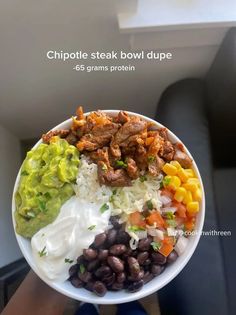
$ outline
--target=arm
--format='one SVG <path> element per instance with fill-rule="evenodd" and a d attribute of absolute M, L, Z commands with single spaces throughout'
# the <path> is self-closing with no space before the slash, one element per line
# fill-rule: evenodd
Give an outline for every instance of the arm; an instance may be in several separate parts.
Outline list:
<path fill-rule="evenodd" d="M 29 273 L 9 302 L 3 311 L 1 315 L 23 314 L 26 315 L 59 315 L 63 314 L 68 298 L 59 293 L 52 289 L 48 286 L 40 279 L 36 275 L 32 270 Z"/>

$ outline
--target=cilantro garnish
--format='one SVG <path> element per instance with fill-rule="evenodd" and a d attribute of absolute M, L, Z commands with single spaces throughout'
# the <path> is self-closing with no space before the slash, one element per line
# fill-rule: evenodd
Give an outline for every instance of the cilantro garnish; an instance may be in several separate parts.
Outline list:
<path fill-rule="evenodd" d="M 40 211 L 44 212 L 46 209 L 46 202 L 41 200 L 38 200 L 39 207 Z"/>
<path fill-rule="evenodd" d="M 161 248 L 162 244 L 161 242 L 152 242 L 151 245 L 154 250 L 157 251 Z"/>
<path fill-rule="evenodd" d="M 83 274 L 85 271 L 85 266 L 82 264 L 80 264 L 79 269 L 80 269 L 80 273 Z"/>
<path fill-rule="evenodd" d="M 155 156 L 148 156 L 148 162 L 150 163 L 155 161 Z"/>
<path fill-rule="evenodd" d="M 149 210 L 152 210 L 153 208 L 153 204 L 151 200 L 148 200 L 146 203 Z"/>
<path fill-rule="evenodd" d="M 147 177 L 145 175 L 141 175 L 140 177 L 140 181 L 143 182 L 147 180 Z"/>
<path fill-rule="evenodd" d="M 21 172 L 21 176 L 28 176 L 30 174 L 25 170 Z"/>
<path fill-rule="evenodd" d="M 109 209 L 109 205 L 105 203 L 105 204 L 102 205 L 100 209 L 100 212 L 103 213 Z"/>
<path fill-rule="evenodd" d="M 96 226 L 97 225 L 92 225 L 88 227 L 88 230 L 93 230 Z"/>
<path fill-rule="evenodd" d="M 116 166 L 118 167 L 127 168 L 127 163 L 125 163 L 125 162 L 121 160 L 117 160 L 116 162 Z"/>
<path fill-rule="evenodd" d="M 65 258 L 65 263 L 71 263 L 69 264 L 73 263 L 73 260 L 69 259 L 70 258 Z"/>
<path fill-rule="evenodd" d="M 170 177 L 167 177 L 163 178 L 163 179 L 161 183 L 161 188 L 165 187 L 169 185 L 171 181 L 171 178 Z"/>
<path fill-rule="evenodd" d="M 175 218 L 175 214 L 174 216 L 173 212 L 166 212 L 165 215 L 166 218 L 170 220 L 173 220 Z"/>
<path fill-rule="evenodd" d="M 38 253 L 40 257 L 46 256 L 47 252 L 46 251 L 46 246 L 44 246 L 44 248 L 40 251 Z"/>
<path fill-rule="evenodd" d="M 51 198 L 51 196 L 49 192 L 46 192 L 44 195 L 47 199 Z"/>

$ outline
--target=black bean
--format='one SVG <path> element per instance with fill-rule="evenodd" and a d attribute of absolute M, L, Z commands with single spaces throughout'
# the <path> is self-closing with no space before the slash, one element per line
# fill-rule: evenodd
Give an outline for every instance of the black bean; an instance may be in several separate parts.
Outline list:
<path fill-rule="evenodd" d="M 92 289 L 95 294 L 101 297 L 105 295 L 107 291 L 107 290 L 104 284 L 100 281 L 96 281 L 93 285 Z"/>
<path fill-rule="evenodd" d="M 119 273 L 123 271 L 124 269 L 124 262 L 120 259 L 117 257 L 113 256 L 109 256 L 107 260 L 108 263 L 113 270 L 114 272 Z"/>
<path fill-rule="evenodd" d="M 90 281 L 92 279 L 92 275 L 91 272 L 85 271 L 83 273 L 79 272 L 78 275 L 78 276 L 80 280 L 86 283 Z"/>
<path fill-rule="evenodd" d="M 83 252 L 83 254 L 86 260 L 90 261 L 96 258 L 97 256 L 97 251 L 95 249 L 89 248 L 88 249 L 84 249 Z"/>
<path fill-rule="evenodd" d="M 143 266 L 149 266 L 151 264 L 151 260 L 149 258 L 145 260 L 143 264 Z"/>
<path fill-rule="evenodd" d="M 174 249 L 169 255 L 167 258 L 167 263 L 172 263 L 172 262 L 176 261 L 176 260 L 178 257 L 178 255 Z"/>
<path fill-rule="evenodd" d="M 112 274 L 111 268 L 108 266 L 102 266 L 100 267 L 96 270 L 95 275 L 96 277 L 100 278 L 108 276 Z"/>
<path fill-rule="evenodd" d="M 108 246 L 112 246 L 116 241 L 117 231 L 114 229 L 110 229 L 107 234 L 107 237 L 106 242 Z"/>
<path fill-rule="evenodd" d="M 140 265 L 143 265 L 148 258 L 149 257 L 149 253 L 146 251 L 138 253 L 137 258 L 138 261 Z"/>
<path fill-rule="evenodd" d="M 154 276 L 158 276 L 163 270 L 163 266 L 159 265 L 155 265 L 155 264 L 151 266 L 151 272 Z"/>
<path fill-rule="evenodd" d="M 138 281 L 142 279 L 143 279 L 144 275 L 144 270 L 140 270 L 140 272 L 138 273 L 132 273 L 129 277 L 128 275 L 128 280 L 131 281 Z"/>
<path fill-rule="evenodd" d="M 90 261 L 87 266 L 87 270 L 89 271 L 93 271 L 93 270 L 98 268 L 100 264 L 99 260 L 97 259 Z"/>
<path fill-rule="evenodd" d="M 141 251 L 147 251 L 149 250 L 151 246 L 152 238 L 150 237 L 146 238 L 140 240 L 138 245 L 138 249 Z"/>
<path fill-rule="evenodd" d="M 154 275 L 148 271 L 146 272 L 145 273 L 143 279 L 144 284 L 148 283 L 150 281 L 154 278 Z"/>
<path fill-rule="evenodd" d="M 117 256 L 121 255 L 126 252 L 127 248 L 124 244 L 118 244 L 111 246 L 111 247 L 109 251 L 112 255 Z"/>
<path fill-rule="evenodd" d="M 129 242 L 130 241 L 130 237 L 128 233 L 122 230 L 119 230 L 117 236 L 117 243 L 119 243 L 127 245 Z"/>
<path fill-rule="evenodd" d="M 69 269 L 69 276 L 71 277 L 75 275 L 76 273 L 77 275 L 78 269 L 78 265 L 76 264 L 74 265 L 72 265 Z"/>
<path fill-rule="evenodd" d="M 116 279 L 117 282 L 119 283 L 123 283 L 126 279 L 126 274 L 123 272 L 119 273 L 118 272 Z"/>
<path fill-rule="evenodd" d="M 107 236 L 106 233 L 101 233 L 97 235 L 96 235 L 93 245 L 95 248 L 98 248 L 102 246 L 106 240 Z"/>
<path fill-rule="evenodd" d="M 122 283 L 114 282 L 111 287 L 111 290 L 118 291 L 123 289 L 124 288 L 124 284 Z"/>
<path fill-rule="evenodd" d="M 108 250 L 106 249 L 100 249 L 98 252 L 98 259 L 101 260 L 106 260 L 108 256 Z"/>
<path fill-rule="evenodd" d="M 114 228 L 118 230 L 121 226 L 122 224 L 119 223 L 119 217 L 117 216 L 111 216 L 110 219 L 110 221 Z"/>
<path fill-rule="evenodd" d="M 124 259 L 127 259 L 127 257 L 132 256 L 133 256 L 133 250 L 131 248 L 127 248 L 126 252 L 122 255 L 123 260 Z"/>
<path fill-rule="evenodd" d="M 141 281 L 133 282 L 132 283 L 128 285 L 127 289 L 128 291 L 133 293 L 139 291 L 143 286 L 143 282 L 144 284 L 143 280 L 139 280 Z"/>
<path fill-rule="evenodd" d="M 88 289 L 87 290 L 92 292 L 93 290 L 94 281 L 88 281 L 90 282 L 86 283 L 84 287 L 86 288 L 84 289 Z"/>
<path fill-rule="evenodd" d="M 83 283 L 77 276 L 73 276 L 70 280 L 71 283 L 74 287 L 79 288 L 83 287 Z"/>
<path fill-rule="evenodd" d="M 166 257 L 160 253 L 156 252 L 152 252 L 154 253 L 151 253 L 151 256 L 152 260 L 154 263 L 162 265 L 166 263 Z"/>
<path fill-rule="evenodd" d="M 129 266 L 129 268 L 131 275 L 135 275 L 139 274 L 140 270 L 140 266 L 136 258 L 132 257 L 128 257 L 127 261 Z"/>
<path fill-rule="evenodd" d="M 115 282 L 116 278 L 115 273 L 113 273 L 109 276 L 104 277 L 101 279 L 103 283 L 105 283 L 108 288 L 110 286 Z"/>

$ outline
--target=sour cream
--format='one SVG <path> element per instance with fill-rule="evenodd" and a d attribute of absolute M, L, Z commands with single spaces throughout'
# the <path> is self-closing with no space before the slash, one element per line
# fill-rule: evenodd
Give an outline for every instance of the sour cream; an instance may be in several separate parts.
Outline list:
<path fill-rule="evenodd" d="M 110 208 L 102 213 L 100 210 L 103 204 L 89 202 L 82 200 L 75 196 L 73 196 L 61 207 L 59 215 L 53 223 L 43 228 L 32 237 L 31 242 L 33 255 L 37 266 L 40 273 L 49 280 L 62 282 L 68 279 L 68 272 L 71 265 L 76 262 L 77 257 L 81 255 L 84 249 L 88 248 L 93 242 L 96 235 L 105 231 L 108 226 L 110 215 Z"/>

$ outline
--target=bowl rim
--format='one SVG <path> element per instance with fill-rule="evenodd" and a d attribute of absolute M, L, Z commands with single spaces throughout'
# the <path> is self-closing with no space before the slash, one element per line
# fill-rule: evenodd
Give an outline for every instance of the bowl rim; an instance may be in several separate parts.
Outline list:
<path fill-rule="evenodd" d="M 140 291 L 133 293 L 129 293 L 123 297 L 119 297 L 119 291 L 117 292 L 114 298 L 100 297 L 92 294 L 87 297 L 80 293 L 86 290 L 84 288 L 76 289 L 79 294 L 75 294 L 66 288 L 62 287 L 65 282 L 62 283 L 50 281 L 41 274 L 38 273 L 35 262 L 30 260 L 28 253 L 25 249 L 23 242 L 25 238 L 17 234 L 15 228 L 15 219 L 14 215 L 15 209 L 15 193 L 18 187 L 20 176 L 21 165 L 18 172 L 13 189 L 12 200 L 12 220 L 15 236 L 21 251 L 24 257 L 33 271 L 36 273 L 39 278 L 52 288 L 64 295 L 65 295 L 73 299 L 85 302 L 101 304 L 117 304 L 124 303 L 139 299 L 149 295 L 161 289 L 171 281 L 183 270 L 195 251 L 200 239 L 205 217 L 205 195 L 204 188 L 201 176 L 196 163 L 192 155 L 184 144 L 171 130 L 155 120 L 144 115 L 129 111 L 125 111 L 132 116 L 137 116 L 156 125 L 158 129 L 163 128 L 167 129 L 169 137 L 182 144 L 187 154 L 192 160 L 192 166 L 200 182 L 202 193 L 202 199 L 200 203 L 200 210 L 197 217 L 198 223 L 198 228 L 194 231 L 198 232 L 192 236 L 193 240 L 191 247 L 181 255 L 182 261 L 178 264 L 178 260 L 171 265 L 176 267 L 170 275 L 162 280 L 161 284 L 157 283 L 150 287 L 144 286 Z M 62 128 L 72 122 L 72 118 L 69 118 L 51 129 L 49 130 L 57 130 Z M 107 109 L 101 111 L 111 115 L 117 114 L 120 110 Z M 40 144 L 42 143 L 42 139 L 38 139 L 40 140 L 34 145 L 32 149 L 36 148 Z M 85 112 L 86 116 L 95 111 Z M 164 275 L 166 270 L 161 274 Z"/>

